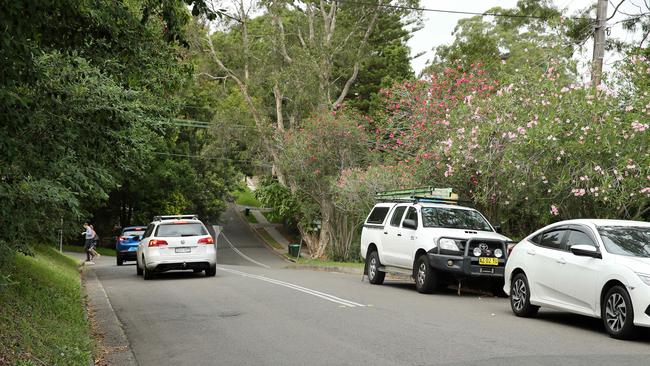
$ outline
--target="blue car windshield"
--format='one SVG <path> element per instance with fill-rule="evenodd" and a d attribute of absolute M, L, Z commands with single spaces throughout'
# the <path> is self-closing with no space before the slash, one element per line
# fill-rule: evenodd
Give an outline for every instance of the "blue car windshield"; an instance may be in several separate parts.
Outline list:
<path fill-rule="evenodd" d="M 144 234 L 144 230 L 137 231 L 135 230 L 125 230 L 122 234 L 122 236 L 126 237 L 141 236 Z"/>
<path fill-rule="evenodd" d="M 603 227 L 598 227 L 598 231 L 608 252 L 614 254 L 638 257 L 650 258 L 650 227 L 615 226 L 605 226 Z"/>

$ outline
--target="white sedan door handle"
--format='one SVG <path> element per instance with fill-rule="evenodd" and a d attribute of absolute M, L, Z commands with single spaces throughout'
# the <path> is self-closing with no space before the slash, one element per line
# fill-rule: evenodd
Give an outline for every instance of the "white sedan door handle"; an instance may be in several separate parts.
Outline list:
<path fill-rule="evenodd" d="M 566 264 L 566 260 L 563 258 L 558 258 L 560 259 L 556 260 L 557 263 L 562 264 Z"/>
<path fill-rule="evenodd" d="M 535 250 L 531 249 L 529 249 L 528 251 L 527 249 L 527 254 L 535 256 L 534 255 L 536 254 Z"/>

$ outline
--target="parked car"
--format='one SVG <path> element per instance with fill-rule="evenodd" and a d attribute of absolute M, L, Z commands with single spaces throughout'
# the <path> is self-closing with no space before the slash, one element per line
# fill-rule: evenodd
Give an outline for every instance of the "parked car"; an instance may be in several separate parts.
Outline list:
<path fill-rule="evenodd" d="M 131 226 L 122 229 L 120 234 L 116 239 L 116 261 L 118 266 L 122 266 L 124 261 L 136 261 L 136 255 L 137 247 L 146 229 L 146 226 L 142 226 Z"/>
<path fill-rule="evenodd" d="M 518 316 L 527 317 L 535 316 L 540 306 L 552 308 L 603 319 L 605 330 L 614 338 L 626 339 L 634 337 L 638 327 L 650 327 L 650 223 L 634 221 L 600 220 L 572 220 L 559 222 L 540 229 L 523 240 L 514 247 L 506 267 L 504 291 L 509 294 L 512 311 Z"/>
<path fill-rule="evenodd" d="M 498 233 L 483 215 L 474 209 L 453 204 L 453 200 L 427 197 L 419 197 L 395 198 L 383 193 L 382 197 L 386 202 L 377 203 L 368 216 L 362 229 L 361 242 L 361 255 L 366 261 L 366 271 L 370 284 L 382 284 L 386 273 L 402 273 L 413 277 L 418 291 L 422 293 L 430 293 L 450 282 L 465 279 L 486 279 L 491 290 L 500 293 L 503 285 L 503 273 L 507 256 L 507 245 L 511 240 Z"/>
<path fill-rule="evenodd" d="M 196 215 L 174 215 L 170 216 L 156 216 L 153 222 L 149 224 L 137 248 L 137 261 L 136 270 L 138 275 L 144 275 L 144 280 L 149 280 L 158 272 L 163 272 L 171 270 L 192 270 L 196 272 L 205 271 L 206 276 L 211 277 L 216 275 L 216 244 L 206 228 Z"/>

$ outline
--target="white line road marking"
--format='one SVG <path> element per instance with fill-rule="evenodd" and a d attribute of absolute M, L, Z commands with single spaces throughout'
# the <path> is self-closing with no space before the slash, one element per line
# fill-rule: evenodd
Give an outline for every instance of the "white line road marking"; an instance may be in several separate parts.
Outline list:
<path fill-rule="evenodd" d="M 221 267 L 217 267 L 217 269 L 242 276 L 260 280 L 282 286 L 318 297 L 341 305 L 347 307 L 365 307 L 365 305 L 348 300 L 337 297 L 333 295 L 307 288 L 297 285 L 263 276 L 257 275 Z"/>
<path fill-rule="evenodd" d="M 226 236 L 225 233 L 221 232 L 220 235 L 223 236 L 230 248 L 234 250 L 234 251 L 245 259 L 257 265 L 267 269 L 268 269 L 272 268 L 251 258 L 247 256 L 237 249 L 232 243 Z"/>

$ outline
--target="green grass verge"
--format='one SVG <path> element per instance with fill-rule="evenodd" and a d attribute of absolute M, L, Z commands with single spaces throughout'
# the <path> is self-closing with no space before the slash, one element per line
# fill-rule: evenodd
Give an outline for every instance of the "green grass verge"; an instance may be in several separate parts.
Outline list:
<path fill-rule="evenodd" d="M 262 205 L 254 196 L 253 192 L 249 188 L 245 186 L 232 193 L 235 198 L 235 202 L 240 205 L 247 206 L 255 207 L 259 207 Z"/>
<path fill-rule="evenodd" d="M 242 215 L 249 223 L 255 224 L 259 223 L 256 217 L 251 213 L 248 215 L 245 214 L 245 211 L 241 211 Z"/>
<path fill-rule="evenodd" d="M 80 365 L 87 366 L 91 359 L 95 344 L 91 336 L 89 323 L 85 317 L 80 276 L 76 260 L 61 254 L 51 248 L 35 247 L 36 256 L 32 257 L 16 254 L 4 270 L 5 274 L 10 274 L 11 284 L 0 287 L 0 365 L 4 361 L 14 365 Z"/>
<path fill-rule="evenodd" d="M 110 248 L 98 247 L 96 249 L 99 254 L 109 256 L 116 256 L 116 253 L 115 249 Z M 71 252 L 84 253 L 84 249 L 82 246 L 64 245 L 63 250 Z"/>
<path fill-rule="evenodd" d="M 273 247 L 273 248 L 282 250 L 283 246 L 274 239 L 266 230 L 262 228 L 258 228 L 257 231 L 262 237 L 266 243 Z"/>
<path fill-rule="evenodd" d="M 347 267 L 363 269 L 365 264 L 362 262 L 341 262 L 331 261 L 316 259 L 307 259 L 301 258 L 297 260 L 297 264 L 302 265 L 309 265 L 329 267 Z M 296 258 L 290 257 L 294 260 Z"/>

